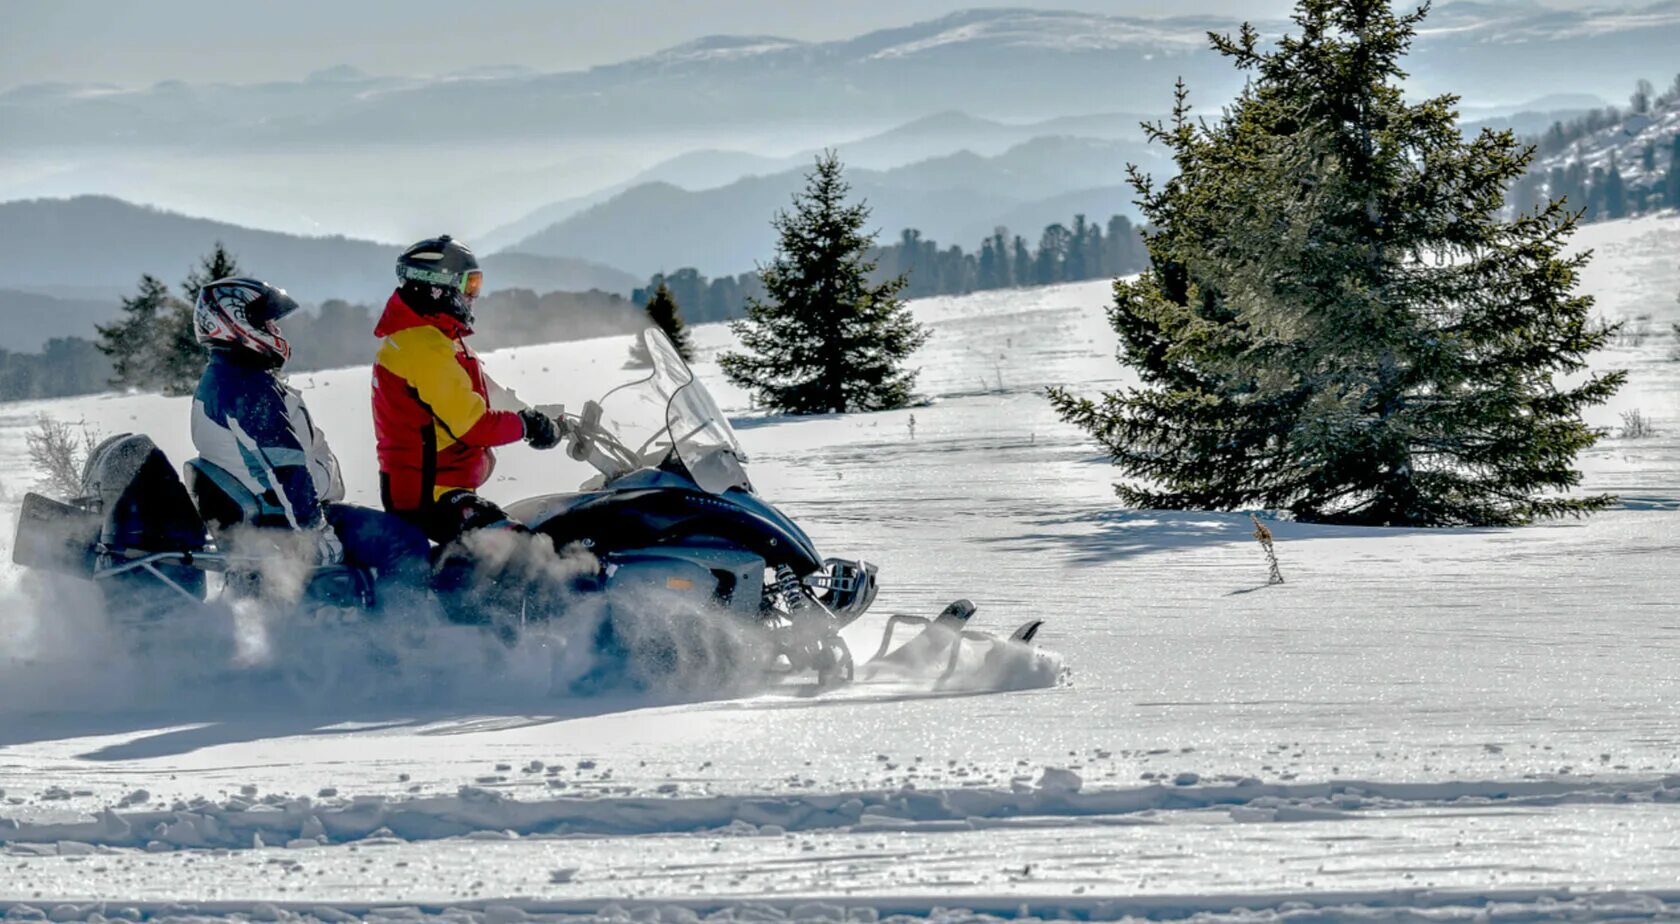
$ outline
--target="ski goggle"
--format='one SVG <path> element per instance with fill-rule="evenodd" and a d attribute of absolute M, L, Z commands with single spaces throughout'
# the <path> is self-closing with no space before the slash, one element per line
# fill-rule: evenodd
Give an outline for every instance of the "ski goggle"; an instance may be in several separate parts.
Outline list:
<path fill-rule="evenodd" d="M 399 267 L 399 278 L 456 288 L 469 299 L 476 299 L 482 291 L 483 273 L 478 269 L 469 270 L 461 274 L 427 270 L 411 267 Z"/>

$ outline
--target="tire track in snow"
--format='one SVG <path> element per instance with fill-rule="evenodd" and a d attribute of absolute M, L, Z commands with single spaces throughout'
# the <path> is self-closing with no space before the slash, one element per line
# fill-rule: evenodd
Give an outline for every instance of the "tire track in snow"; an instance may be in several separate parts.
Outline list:
<path fill-rule="evenodd" d="M 380 840 L 430 840 L 490 833 L 630 836 L 704 831 L 772 833 L 842 829 L 860 832 L 971 829 L 1057 823 L 1108 816 L 1129 816 L 1148 824 L 1145 813 L 1225 810 L 1235 822 L 1266 823 L 1336 820 L 1364 811 L 1459 806 L 1505 805 L 1527 807 L 1601 803 L 1680 803 L 1680 776 L 1614 780 L 1577 779 L 1405 782 L 1338 781 L 1302 784 L 1268 784 L 1252 779 L 1203 783 L 1193 774 L 1182 774 L 1172 785 L 1082 791 L 1082 780 L 1073 771 L 1051 768 L 1034 783 L 1018 779 L 1010 790 L 976 788 L 920 790 L 910 788 L 821 794 L 521 799 L 466 785 L 454 795 L 401 799 L 367 796 L 322 801 L 272 796 L 261 802 L 199 800 L 164 811 L 121 811 L 109 808 L 82 822 L 32 822 L 0 817 L 0 843 L 13 853 L 44 854 L 85 851 L 97 846 L 162 850 L 202 848 L 242 849 Z"/>
<path fill-rule="evenodd" d="M 930 899 L 918 896 L 847 899 L 784 898 L 760 900 L 575 901 L 497 900 L 464 903 L 176 902 L 109 902 L 33 904 L 0 900 L 0 917 L 18 922 L 146 922 L 150 924 L 218 924 L 222 922 L 288 922 L 311 924 L 567 924 L 583 919 L 640 924 L 776 924 L 780 922 L 830 922 L 836 924 L 937 921 L 941 924 L 980 924 L 1027 919 L 1042 921 L 1194 920 L 1200 924 L 1251 924 L 1258 921 L 1478 921 L 1670 921 L 1680 916 L 1680 891 L 1662 890 L 1580 894 L 1567 889 L 1402 890 L 1376 891 L 1158 895 L 1109 898 L 1070 896 L 966 896 L 955 899 Z"/>

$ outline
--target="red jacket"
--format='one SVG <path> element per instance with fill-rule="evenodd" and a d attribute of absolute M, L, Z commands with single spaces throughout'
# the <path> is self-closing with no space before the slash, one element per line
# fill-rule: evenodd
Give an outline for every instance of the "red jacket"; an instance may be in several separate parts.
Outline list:
<path fill-rule="evenodd" d="M 383 340 L 374 364 L 373 410 L 383 503 L 387 511 L 418 511 L 451 489 L 475 490 L 488 480 L 495 464 L 491 448 L 519 441 L 525 429 L 517 413 L 490 409 L 490 396 L 496 387 L 482 369 L 477 355 L 463 342 L 472 330 L 456 319 L 442 315 L 419 315 L 394 292 L 373 332 Z"/>

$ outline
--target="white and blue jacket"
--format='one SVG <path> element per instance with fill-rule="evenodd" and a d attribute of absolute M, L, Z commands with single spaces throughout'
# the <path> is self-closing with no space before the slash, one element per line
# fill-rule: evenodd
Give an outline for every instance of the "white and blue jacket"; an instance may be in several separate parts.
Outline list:
<path fill-rule="evenodd" d="M 194 396 L 191 434 L 200 458 L 216 466 L 210 473 L 217 481 L 227 476 L 259 501 L 259 520 L 299 528 L 313 528 L 322 522 L 324 504 L 343 500 L 344 489 L 337 461 L 304 405 L 301 394 L 281 382 L 273 369 L 229 351 L 214 351 Z"/>

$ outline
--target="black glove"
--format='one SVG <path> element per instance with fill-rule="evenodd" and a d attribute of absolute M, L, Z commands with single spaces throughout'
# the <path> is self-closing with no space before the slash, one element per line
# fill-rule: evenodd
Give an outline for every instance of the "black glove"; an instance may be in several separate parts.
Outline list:
<path fill-rule="evenodd" d="M 555 448 L 562 440 L 564 433 L 560 424 L 552 418 L 533 408 L 528 408 L 518 412 L 524 426 L 524 439 L 533 448 L 543 450 Z"/>

